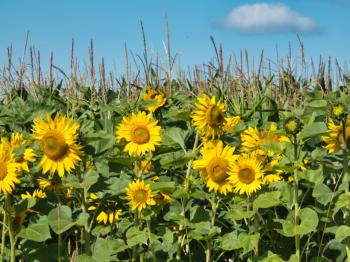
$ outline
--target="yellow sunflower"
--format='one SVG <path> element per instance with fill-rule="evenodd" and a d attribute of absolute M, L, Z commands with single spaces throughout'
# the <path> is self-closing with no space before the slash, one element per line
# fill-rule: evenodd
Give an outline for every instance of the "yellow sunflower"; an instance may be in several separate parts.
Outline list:
<path fill-rule="evenodd" d="M 145 208 L 146 208 L 147 205 L 155 205 L 155 201 L 149 184 L 145 184 L 143 180 L 137 180 L 130 183 L 127 189 L 127 198 L 130 203 L 132 211 L 133 210 L 138 209 L 136 210 L 140 211 Z"/>
<path fill-rule="evenodd" d="M 197 131 L 201 131 L 203 137 L 204 136 L 214 138 L 214 137 L 222 134 L 223 127 L 225 124 L 225 106 L 222 102 L 216 101 L 215 95 L 211 98 L 204 94 L 198 98 L 198 102 L 195 105 L 196 109 L 192 115 L 193 125 Z"/>
<path fill-rule="evenodd" d="M 33 131 L 33 137 L 39 141 L 41 148 L 43 152 L 43 156 L 39 165 L 42 169 L 44 174 L 49 171 L 52 177 L 57 169 L 59 177 L 64 177 L 65 171 L 69 173 L 74 170 L 80 158 L 82 147 L 76 143 L 78 136 L 77 131 L 80 125 L 71 119 L 57 114 L 53 120 L 49 114 L 47 114 L 47 122 L 40 117 L 34 120 Z"/>
<path fill-rule="evenodd" d="M 322 137 L 324 142 L 328 145 L 325 146 L 329 153 L 336 153 L 341 150 L 341 146 L 343 142 L 342 128 L 342 124 L 337 125 L 330 119 L 328 123 L 328 133 L 327 135 Z M 346 128 L 345 132 L 346 136 L 346 144 L 349 149 L 350 147 L 350 117 L 348 117 L 346 123 Z"/>
<path fill-rule="evenodd" d="M 107 210 L 106 212 L 102 210 L 96 218 L 97 222 L 100 223 L 108 224 L 112 224 L 117 221 L 122 214 L 122 210 L 121 209 L 118 209 L 114 210 Z"/>
<path fill-rule="evenodd" d="M 39 186 L 42 190 L 53 191 L 59 190 L 61 187 L 61 185 L 50 180 L 46 179 L 37 179 L 38 184 Z"/>
<path fill-rule="evenodd" d="M 232 187 L 233 185 L 229 178 L 231 169 L 233 164 L 235 160 L 238 156 L 234 155 L 235 147 L 228 146 L 224 146 L 222 141 L 218 141 L 214 142 L 208 142 L 202 147 L 200 151 L 202 158 L 193 162 L 194 169 L 199 170 L 201 177 L 206 183 L 209 191 L 213 191 L 218 192 L 225 195 L 229 192 L 232 192 Z"/>
<path fill-rule="evenodd" d="M 123 118 L 122 122 L 117 126 L 116 136 L 118 142 L 124 138 L 128 142 L 124 149 L 124 151 L 129 153 L 129 155 L 133 155 L 140 156 L 146 153 L 155 151 L 155 146 L 160 144 L 161 139 L 160 134 L 160 126 L 156 125 L 158 121 L 152 119 L 151 115 L 144 112 L 138 112 L 137 114 L 133 113 L 129 116 Z"/>
<path fill-rule="evenodd" d="M 15 161 L 14 157 L 11 151 L 9 153 L 5 150 L 3 145 L 1 143 L 0 148 L 0 193 L 7 195 L 11 194 L 15 187 L 15 185 L 20 183 L 20 180 L 18 178 L 19 174 L 20 176 L 21 165 Z"/>
<path fill-rule="evenodd" d="M 33 190 L 35 191 L 31 194 L 28 192 L 25 193 L 27 194 L 21 194 L 21 198 L 24 199 L 33 199 L 38 198 L 42 199 L 47 197 L 46 194 L 46 193 L 39 189 L 40 190 L 36 189 L 38 190 Z"/>
<path fill-rule="evenodd" d="M 154 112 L 159 108 L 163 107 L 167 100 L 163 92 L 154 90 L 150 90 L 143 95 L 143 100 L 146 101 L 154 101 L 155 103 L 156 104 L 147 107 L 147 110 L 151 112 Z"/>
<path fill-rule="evenodd" d="M 243 122 L 239 116 L 234 116 L 232 117 L 228 117 L 224 119 L 226 120 L 224 125 L 223 127 L 224 129 L 227 133 L 231 133 L 234 132 L 236 126 L 241 123 Z"/>
<path fill-rule="evenodd" d="M 146 160 L 142 160 L 138 163 L 135 163 L 134 171 L 138 177 L 149 172 L 152 168 L 152 164 L 151 160 L 148 160 L 144 159 Z"/>
<path fill-rule="evenodd" d="M 7 138 L 3 137 L 1 141 L 4 147 L 4 149 L 10 151 L 12 148 L 12 150 L 16 150 L 20 148 L 20 147 L 24 147 L 28 145 L 28 141 L 24 139 L 24 138 L 23 134 L 19 133 L 12 133 L 10 138 L 10 142 Z M 19 156 L 15 157 L 17 162 L 21 165 L 21 169 L 29 173 L 28 162 L 34 162 L 35 160 L 35 156 L 36 156 L 33 149 L 31 148 L 24 148 L 24 149 L 23 153 Z"/>
<path fill-rule="evenodd" d="M 260 189 L 263 182 L 264 171 L 262 167 L 262 163 L 257 159 L 256 155 L 252 154 L 248 155 L 241 155 L 235 162 L 232 168 L 230 179 L 234 185 L 234 192 L 241 194 L 245 194 L 249 196 L 253 193 Z"/>
<path fill-rule="evenodd" d="M 258 127 L 253 127 L 249 126 L 246 130 L 241 133 L 241 137 L 242 151 L 249 152 L 254 152 L 259 155 L 267 155 L 271 156 L 275 153 L 271 152 L 265 150 L 261 148 L 265 143 L 272 142 L 290 142 L 289 138 L 286 136 L 278 134 L 276 134 L 277 129 L 277 125 L 274 123 L 272 123 L 269 128 L 264 129 L 261 133 L 257 128 Z"/>

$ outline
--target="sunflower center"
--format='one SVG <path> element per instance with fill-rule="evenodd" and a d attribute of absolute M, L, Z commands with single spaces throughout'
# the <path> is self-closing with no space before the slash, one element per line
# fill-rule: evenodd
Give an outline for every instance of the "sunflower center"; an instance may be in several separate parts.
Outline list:
<path fill-rule="evenodd" d="M 217 157 L 211 160 L 208 165 L 207 170 L 208 175 L 213 181 L 217 183 L 221 183 L 225 181 L 228 177 L 227 170 L 228 162 L 224 159 Z"/>
<path fill-rule="evenodd" d="M 6 178 L 7 174 L 7 164 L 3 161 L 0 160 L 0 181 L 2 181 Z"/>
<path fill-rule="evenodd" d="M 255 171 L 250 168 L 244 168 L 240 170 L 238 175 L 239 179 L 242 183 L 249 184 L 253 182 L 255 178 Z"/>
<path fill-rule="evenodd" d="M 44 152 L 46 156 L 52 160 L 57 160 L 64 156 L 66 153 L 68 149 L 68 145 L 66 143 L 64 136 L 60 133 L 55 131 L 51 131 L 44 136 L 42 140 L 42 147 Z"/>
<path fill-rule="evenodd" d="M 350 148 L 350 127 L 347 127 L 345 132 L 345 136 L 347 147 Z M 338 141 L 340 145 L 343 143 L 343 135 L 341 130 L 338 135 Z"/>
<path fill-rule="evenodd" d="M 147 143 L 150 139 L 150 134 L 148 128 L 144 126 L 137 126 L 132 132 L 132 141 L 136 143 L 137 144 L 143 144 Z"/>
<path fill-rule="evenodd" d="M 135 201 L 140 202 L 144 202 L 146 200 L 147 196 L 145 191 L 143 190 L 138 190 L 135 194 L 134 196 L 135 200 Z"/>
<path fill-rule="evenodd" d="M 224 121 L 224 115 L 222 110 L 216 105 L 213 105 L 207 112 L 207 120 L 210 126 L 212 127 L 216 127 L 222 125 Z"/>

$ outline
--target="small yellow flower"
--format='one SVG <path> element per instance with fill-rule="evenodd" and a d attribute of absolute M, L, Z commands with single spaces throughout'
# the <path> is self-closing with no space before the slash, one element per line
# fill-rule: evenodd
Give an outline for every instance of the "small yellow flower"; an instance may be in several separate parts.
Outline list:
<path fill-rule="evenodd" d="M 143 95 L 143 100 L 146 101 L 154 101 L 155 103 L 156 104 L 147 107 L 147 110 L 151 112 L 154 112 L 159 108 L 163 107 L 167 100 L 163 92 L 154 90 L 149 90 L 148 92 Z"/>
<path fill-rule="evenodd" d="M 139 177 L 141 174 L 145 174 L 149 172 L 152 168 L 152 164 L 151 160 L 143 160 L 140 162 L 135 164 L 135 172 Z"/>
<path fill-rule="evenodd" d="M 223 127 L 226 132 L 229 133 L 233 133 L 235 129 L 235 127 L 239 124 L 243 122 L 239 116 L 232 116 L 234 117 L 229 117 L 225 118 L 226 121 Z"/>
<path fill-rule="evenodd" d="M 140 211 L 145 208 L 149 205 L 154 205 L 156 204 L 151 191 L 150 186 L 149 184 L 145 184 L 143 180 L 137 180 L 130 183 L 127 189 L 127 198 L 129 201 L 132 210 L 136 210 Z"/>
<path fill-rule="evenodd" d="M 46 194 L 46 193 L 39 189 L 35 190 L 34 191 L 31 195 L 29 192 L 26 192 L 26 194 L 21 194 L 21 198 L 24 199 L 33 199 L 37 198 L 42 199 L 47 197 Z"/>
<path fill-rule="evenodd" d="M 96 218 L 96 219 L 98 223 L 102 223 L 106 225 L 107 224 L 112 224 L 117 221 L 118 221 L 120 216 L 122 215 L 122 210 L 120 209 L 116 209 L 118 210 L 107 210 L 106 212 L 102 211 L 99 214 Z"/>

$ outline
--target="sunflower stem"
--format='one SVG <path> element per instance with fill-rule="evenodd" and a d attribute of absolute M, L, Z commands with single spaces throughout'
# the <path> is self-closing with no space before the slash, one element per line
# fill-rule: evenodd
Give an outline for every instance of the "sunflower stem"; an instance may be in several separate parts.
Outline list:
<path fill-rule="evenodd" d="M 136 262 L 137 258 L 137 253 L 138 245 L 136 245 L 133 247 L 132 254 L 132 261 L 135 262 Z M 139 212 L 136 208 L 135 215 L 135 226 L 138 230 L 139 226 Z"/>
<path fill-rule="evenodd" d="M 294 217 L 295 229 L 299 224 L 299 212 L 298 193 L 298 189 L 299 191 L 298 184 L 298 171 L 295 167 L 294 172 L 294 195 L 293 199 L 294 205 Z M 299 262 L 300 260 L 300 236 L 301 235 L 297 234 L 295 236 L 295 243 L 296 255 Z M 297 137 L 296 135 L 297 134 L 293 135 L 294 155 L 294 162 L 296 162 L 298 158 L 298 148 Z"/>
<path fill-rule="evenodd" d="M 182 234 L 182 230 L 185 228 L 183 227 L 185 226 L 181 225 L 179 227 L 178 233 L 179 232 L 177 247 L 176 260 L 181 260 L 181 252 L 183 240 L 186 237 Z M 188 192 L 190 187 L 190 177 L 192 168 L 193 160 L 190 160 L 188 163 L 185 179 L 184 181 L 184 185 L 186 192 Z M 197 131 L 196 134 L 194 144 L 192 150 L 193 152 L 197 150 L 199 139 L 199 134 Z M 187 200 L 183 199 L 181 215 L 183 217 L 185 217 L 186 209 L 185 211 L 186 205 L 186 201 Z"/>
<path fill-rule="evenodd" d="M 345 188 L 345 192 L 347 193 L 349 192 L 349 188 L 348 183 L 349 183 L 348 172 L 348 156 L 346 138 L 346 120 L 342 120 L 342 144 L 343 162 L 343 184 L 344 182 L 346 186 Z"/>
<path fill-rule="evenodd" d="M 5 207 L 6 205 L 5 211 L 7 218 L 6 217 L 8 230 L 9 231 L 10 243 L 10 252 L 11 262 L 15 262 L 15 238 L 14 233 L 13 226 L 11 218 L 11 201 L 8 195 L 5 198 Z"/>
<path fill-rule="evenodd" d="M 156 262 L 156 254 L 155 254 L 153 242 L 151 236 L 151 227 L 150 220 L 145 221 L 147 222 L 148 233 L 149 241 L 149 247 L 151 250 L 152 254 L 152 258 L 154 262 Z"/>
<path fill-rule="evenodd" d="M 4 259 L 4 254 L 6 238 L 6 230 L 7 232 L 6 223 L 7 223 L 6 218 L 6 213 L 4 210 L 3 215 L 3 220 L 2 229 L 1 246 L 1 261 L 5 260 Z"/>
<path fill-rule="evenodd" d="M 346 119 L 343 119 L 342 122 L 342 143 L 343 163 L 343 182 L 345 185 L 345 193 L 348 193 L 349 191 L 349 186 L 348 167 L 348 153 L 346 135 Z M 350 244 L 349 237 L 348 239 L 347 237 L 346 242 L 347 260 L 350 261 L 350 249 L 349 251 Z M 345 219 L 347 224 L 349 224 L 350 222 L 349 210 L 347 209 L 345 212 Z"/>
<path fill-rule="evenodd" d="M 219 201 L 217 200 L 216 195 L 217 194 L 213 193 L 211 203 L 212 210 L 211 219 L 211 227 L 214 227 L 215 224 L 216 214 L 217 209 Z M 206 262 L 210 262 L 211 260 L 211 244 L 209 240 L 207 240 L 206 243 L 207 244 L 205 252 L 206 258 Z"/>

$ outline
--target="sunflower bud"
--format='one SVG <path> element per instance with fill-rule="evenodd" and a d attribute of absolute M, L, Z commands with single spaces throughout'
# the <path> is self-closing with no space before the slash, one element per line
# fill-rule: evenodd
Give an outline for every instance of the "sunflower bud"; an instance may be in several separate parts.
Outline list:
<path fill-rule="evenodd" d="M 284 123 L 284 127 L 287 133 L 293 135 L 295 135 L 301 131 L 303 125 L 299 118 L 295 117 L 296 116 L 291 116 L 286 119 Z"/>
<path fill-rule="evenodd" d="M 346 111 L 345 106 L 341 103 L 336 103 L 332 105 L 331 112 L 334 117 L 340 119 L 340 118 L 344 118 L 346 113 Z"/>

